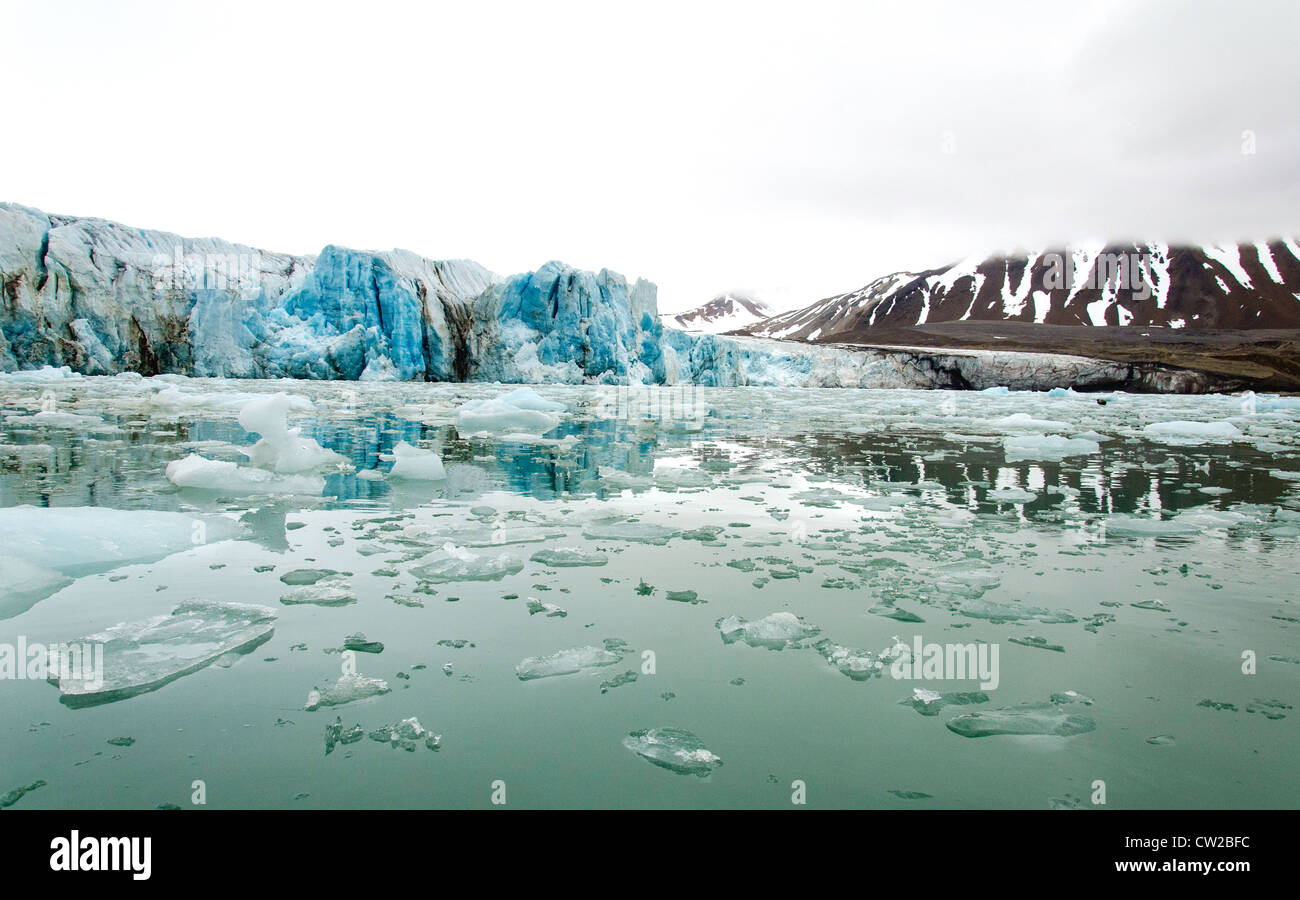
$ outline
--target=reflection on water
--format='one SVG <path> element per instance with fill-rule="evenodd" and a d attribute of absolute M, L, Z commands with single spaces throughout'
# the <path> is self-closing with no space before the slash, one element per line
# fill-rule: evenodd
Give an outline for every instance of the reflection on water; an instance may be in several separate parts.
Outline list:
<path fill-rule="evenodd" d="M 457 407 L 507 392 L 503 386 L 80 379 L 52 386 L 0 383 L 0 507 L 105 507 L 182 513 L 195 521 L 238 520 L 237 539 L 131 556 L 156 560 L 57 583 L 0 621 L 0 641 L 66 639 L 168 613 L 184 600 L 244 601 L 275 610 L 274 634 L 140 695 L 71 711 L 44 682 L 0 682 L 15 784 L 47 780 L 23 805 L 147 805 L 176 801 L 194 776 L 220 783 L 224 806 L 483 806 L 494 778 L 518 783 L 522 806 L 788 806 L 790 780 L 806 780 L 821 806 L 1081 806 L 1101 778 L 1114 806 L 1294 806 L 1300 799 L 1293 763 L 1299 690 L 1300 404 L 1281 399 L 1243 405 L 1236 397 L 1074 396 L 741 388 L 700 391 L 706 414 L 681 419 L 618 415 L 608 388 L 548 386 L 538 392 L 565 405 L 558 427 L 539 435 L 461 433 Z M 235 419 L 249 396 L 282 389 L 314 401 L 290 422 L 347 462 L 324 467 L 319 498 L 180 490 L 163 476 L 167 463 L 191 454 L 239 463 L 254 440 Z M 932 642 L 999 648 L 999 684 L 985 691 L 949 672 L 922 683 L 889 675 L 899 650 Z M 444 738 L 437 753 L 392 753 L 370 741 L 324 746 L 336 717 L 359 734 L 413 717 Z M 383 678 L 388 690 L 320 712 L 303 709 L 309 691 L 337 685 L 345 639 L 382 650 L 358 654 L 362 673 Z M 387 478 L 398 442 L 439 450 L 448 477 L 434 483 Z M 676 735 L 689 759 L 642 753 L 645 734 Z M 100 749 L 124 730 L 138 743 L 107 758 Z M 149 659 L 166 667 L 171 648 L 151 645 Z"/>

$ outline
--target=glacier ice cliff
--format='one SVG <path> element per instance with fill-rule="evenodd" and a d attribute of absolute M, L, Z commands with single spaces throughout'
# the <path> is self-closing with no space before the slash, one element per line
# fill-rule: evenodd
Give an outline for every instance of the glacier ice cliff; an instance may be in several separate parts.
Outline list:
<path fill-rule="evenodd" d="M 192 239 L 96 219 L 53 215 L 19 205 L 0 203 L 0 372 L 64 366 L 86 375 L 173 373 L 198 376 L 409 381 L 495 381 L 513 383 L 613 383 L 859 387 L 1051 388 L 1060 386 L 1184 391 L 1223 388 L 1194 373 L 1057 355 L 986 351 L 859 349 L 677 331 L 660 323 L 655 284 L 604 270 L 596 274 L 551 261 L 534 272 L 501 278 L 470 260 L 431 260 L 405 250 L 374 252 L 327 245 L 316 257 L 274 253 L 213 238 Z"/>

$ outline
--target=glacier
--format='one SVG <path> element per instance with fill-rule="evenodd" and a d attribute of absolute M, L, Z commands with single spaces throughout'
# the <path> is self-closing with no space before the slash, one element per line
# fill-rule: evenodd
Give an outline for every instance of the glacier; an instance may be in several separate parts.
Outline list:
<path fill-rule="evenodd" d="M 212 238 L 191 238 L 89 218 L 54 215 L 14 204 L 0 203 L 0 372 L 52 369 L 85 375 L 164 374 L 222 377 L 378 381 L 898 388 L 1114 388 L 1181 392 L 1211 389 L 1202 373 L 1061 355 L 979 350 L 866 349 L 679 331 L 661 324 L 654 283 L 551 261 L 532 272 L 502 278 L 471 260 L 431 260 L 406 250 L 365 251 L 330 245 L 314 256 L 276 253 Z"/>

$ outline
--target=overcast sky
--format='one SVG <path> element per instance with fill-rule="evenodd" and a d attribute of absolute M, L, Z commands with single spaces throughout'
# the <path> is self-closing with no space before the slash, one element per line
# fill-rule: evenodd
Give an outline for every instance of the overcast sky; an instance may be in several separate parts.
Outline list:
<path fill-rule="evenodd" d="M 346 3 L 2 2 L 4 124 L 0 138 L 0 199 L 193 235 L 214 235 L 268 249 L 310 253 L 329 243 L 476 259 L 501 274 L 532 270 L 551 258 L 657 281 L 662 310 L 687 309 L 726 289 L 747 289 L 783 309 L 851 289 L 887 272 L 936 266 L 976 252 L 1096 237 L 1234 241 L 1300 233 L 1300 2 L 1224 2 L 736 3 Z"/>

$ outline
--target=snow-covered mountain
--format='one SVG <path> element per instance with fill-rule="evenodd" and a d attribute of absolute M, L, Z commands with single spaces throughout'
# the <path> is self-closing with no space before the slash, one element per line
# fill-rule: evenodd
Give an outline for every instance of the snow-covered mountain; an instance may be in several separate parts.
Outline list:
<path fill-rule="evenodd" d="M 665 325 L 690 332 L 721 334 L 746 328 L 770 317 L 774 313 L 768 305 L 745 292 L 731 291 L 718 295 L 703 305 L 679 314 L 662 313 L 661 318 Z"/>
<path fill-rule="evenodd" d="M 1300 246 L 1292 239 L 1241 245 L 1171 246 L 1155 243 L 1097 245 L 1013 256 L 978 257 L 921 272 L 901 272 L 881 277 L 863 287 L 769 319 L 747 330 L 754 335 L 810 341 L 866 341 L 888 331 L 965 322 L 1009 322 L 1066 326 L 1136 326 L 1191 330 L 1300 329 Z"/>

